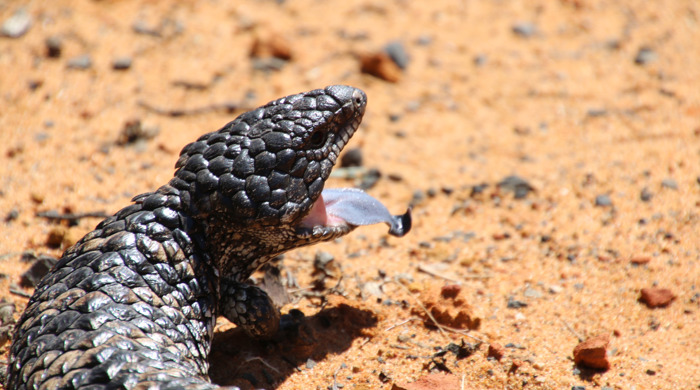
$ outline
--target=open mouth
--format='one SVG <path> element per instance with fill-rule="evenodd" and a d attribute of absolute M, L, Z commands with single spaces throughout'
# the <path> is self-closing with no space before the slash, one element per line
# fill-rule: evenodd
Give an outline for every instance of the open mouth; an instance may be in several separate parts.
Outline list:
<path fill-rule="evenodd" d="M 358 226 L 370 225 L 380 223 L 385 223 L 390 227 L 389 234 L 400 237 L 410 232 L 412 222 L 410 208 L 403 215 L 392 215 L 382 203 L 361 190 L 350 188 L 340 188 L 338 189 L 325 189 L 316 201 L 308 215 L 302 219 L 300 227 L 304 229 L 312 229 L 315 235 L 318 228 L 331 231 L 347 232 Z"/>

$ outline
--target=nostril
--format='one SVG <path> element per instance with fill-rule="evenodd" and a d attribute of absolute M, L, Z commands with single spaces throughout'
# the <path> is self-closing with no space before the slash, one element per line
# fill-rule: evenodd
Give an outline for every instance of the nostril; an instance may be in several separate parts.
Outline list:
<path fill-rule="evenodd" d="M 362 105 L 364 100 L 364 96 L 362 92 L 361 91 L 356 89 L 353 92 L 352 98 L 355 105 L 358 106 Z"/>

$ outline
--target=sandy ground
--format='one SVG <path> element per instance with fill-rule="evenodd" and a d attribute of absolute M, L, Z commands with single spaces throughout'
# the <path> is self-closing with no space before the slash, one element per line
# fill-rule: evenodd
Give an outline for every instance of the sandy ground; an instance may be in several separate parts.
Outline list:
<path fill-rule="evenodd" d="M 523 1 L 183 1 L 58 1 L 0 2 L 0 23 L 23 11 L 31 21 L 18 38 L 0 37 L 0 232 L 1 296 L 14 302 L 19 313 L 28 300 L 9 289 L 31 292 L 16 285 L 29 264 L 19 261 L 25 251 L 56 256 L 96 225 L 100 218 L 82 218 L 73 226 L 37 216 L 40 211 L 116 213 L 134 195 L 151 190 L 170 179 L 179 150 L 202 133 L 216 130 L 241 112 L 226 108 L 250 108 L 282 96 L 331 84 L 348 84 L 365 89 L 370 101 L 364 123 L 348 148 L 361 148 L 365 167 L 378 169 L 383 175 L 369 192 L 398 214 L 414 203 L 415 229 L 401 240 L 387 235 L 385 225 L 362 228 L 341 240 L 289 253 L 281 265 L 299 281 L 292 302 L 281 310 L 299 309 L 309 318 L 301 334 L 266 346 L 246 339 L 221 318 L 212 357 L 212 378 L 216 383 L 272 389 L 573 389 L 688 389 L 700 387 L 700 55 L 700 3 L 694 0 L 658 2 L 597 0 Z M 573 352 L 579 341 L 598 335 L 611 337 L 605 352 L 611 368 L 596 371 L 574 363 Z M 420 319 L 429 304 L 481 321 L 471 332 L 439 330 Z M 382 78 L 362 71 L 362 62 L 394 42 L 409 56 L 402 71 L 391 61 Z M 126 123 L 139 119 L 145 130 L 160 130 L 153 138 L 124 146 L 118 142 Z M 641 288 L 669 288 L 676 298 L 664 308 L 651 308 L 639 301 Z M 326 279 L 320 283 L 312 265 L 318 250 L 335 256 Z M 498 182 L 514 174 L 529 183 L 519 198 Z M 435 297 L 445 285 L 461 285 L 459 300 Z M 487 358 L 488 344 L 504 346 L 502 359 Z M 356 181 L 336 177 L 328 187 L 353 186 Z M 128 69 L 114 70 L 114 62 L 131 62 Z M 304 295 L 321 283 L 320 293 Z"/>

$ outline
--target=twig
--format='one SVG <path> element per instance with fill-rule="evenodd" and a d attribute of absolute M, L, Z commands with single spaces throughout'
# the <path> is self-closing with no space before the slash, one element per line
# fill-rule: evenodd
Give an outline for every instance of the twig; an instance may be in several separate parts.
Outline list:
<path fill-rule="evenodd" d="M 253 361 L 258 361 L 264 365 L 278 374 L 280 374 L 280 371 L 265 361 L 265 360 L 260 357 L 252 357 L 250 358 L 245 360 L 246 363 L 249 363 Z"/>
<path fill-rule="evenodd" d="M 411 321 L 415 320 L 419 320 L 419 318 L 417 317 L 411 317 L 399 323 L 393 325 L 386 329 L 385 328 L 385 332 L 388 331 L 389 331 L 399 326 L 401 326 Z"/>
<path fill-rule="evenodd" d="M 436 271 L 428 267 L 421 264 L 417 267 L 419 271 L 436 277 L 441 278 L 454 283 L 460 283 L 464 280 L 457 279 L 446 275 Z M 470 275 L 462 278 L 466 279 L 488 279 L 492 277 L 492 275 Z"/>
<path fill-rule="evenodd" d="M 26 252 L 10 252 L 0 255 L 0 261 L 3 261 L 9 258 L 19 255 L 22 255 Z"/>
<path fill-rule="evenodd" d="M 409 289 L 401 283 L 397 282 L 396 284 L 403 288 L 406 293 L 413 298 L 419 307 L 423 310 L 433 323 L 441 334 L 445 337 L 447 337 L 444 330 L 442 325 L 440 325 L 434 317 L 413 293 L 411 293 Z"/>
<path fill-rule="evenodd" d="M 470 330 L 459 329 L 446 326 L 443 325 L 443 328 L 448 331 L 462 335 L 470 338 L 477 341 L 485 344 L 489 344 L 488 342 L 470 334 Z"/>
<path fill-rule="evenodd" d="M 144 101 L 139 101 L 138 105 L 149 111 L 159 115 L 174 117 L 197 115 L 215 111 L 223 111 L 227 113 L 231 113 L 238 110 L 242 110 L 247 109 L 240 104 L 233 102 L 226 102 L 215 104 L 206 105 L 198 108 L 187 109 L 183 108 L 169 109 L 154 106 Z"/>
<path fill-rule="evenodd" d="M 26 298 L 31 298 L 31 294 L 29 294 L 12 286 L 10 286 L 9 291 L 10 293 Z"/>
<path fill-rule="evenodd" d="M 585 339 L 582 335 L 575 331 L 564 319 L 560 318 L 559 317 L 560 320 L 570 332 L 578 338 L 579 342 L 583 342 Z"/>
<path fill-rule="evenodd" d="M 46 218 L 52 220 L 62 220 L 75 221 L 80 219 L 89 217 L 96 218 L 106 218 L 110 215 L 103 211 L 99 211 L 76 213 L 70 213 L 60 214 L 54 210 L 50 210 L 48 211 L 37 212 L 35 216 Z"/>

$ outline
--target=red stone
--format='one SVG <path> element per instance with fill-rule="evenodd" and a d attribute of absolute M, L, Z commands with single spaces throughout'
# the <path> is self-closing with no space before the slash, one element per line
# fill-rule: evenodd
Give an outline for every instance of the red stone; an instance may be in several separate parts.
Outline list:
<path fill-rule="evenodd" d="M 641 289 L 641 295 L 639 300 L 644 303 L 651 308 L 664 307 L 669 305 L 676 297 L 671 290 L 663 288 L 652 287 L 650 288 L 645 288 Z"/>
<path fill-rule="evenodd" d="M 500 361 L 501 359 L 505 354 L 505 348 L 500 345 L 501 344 L 495 343 L 491 343 L 489 346 L 488 350 L 487 357 L 492 357 Z"/>
<path fill-rule="evenodd" d="M 601 369 L 606 370 L 610 368 L 610 363 L 607 358 L 607 349 L 609 345 L 609 335 L 598 335 L 578 344 L 573 351 L 574 358 L 574 362 L 579 365 L 595 369 Z"/>

